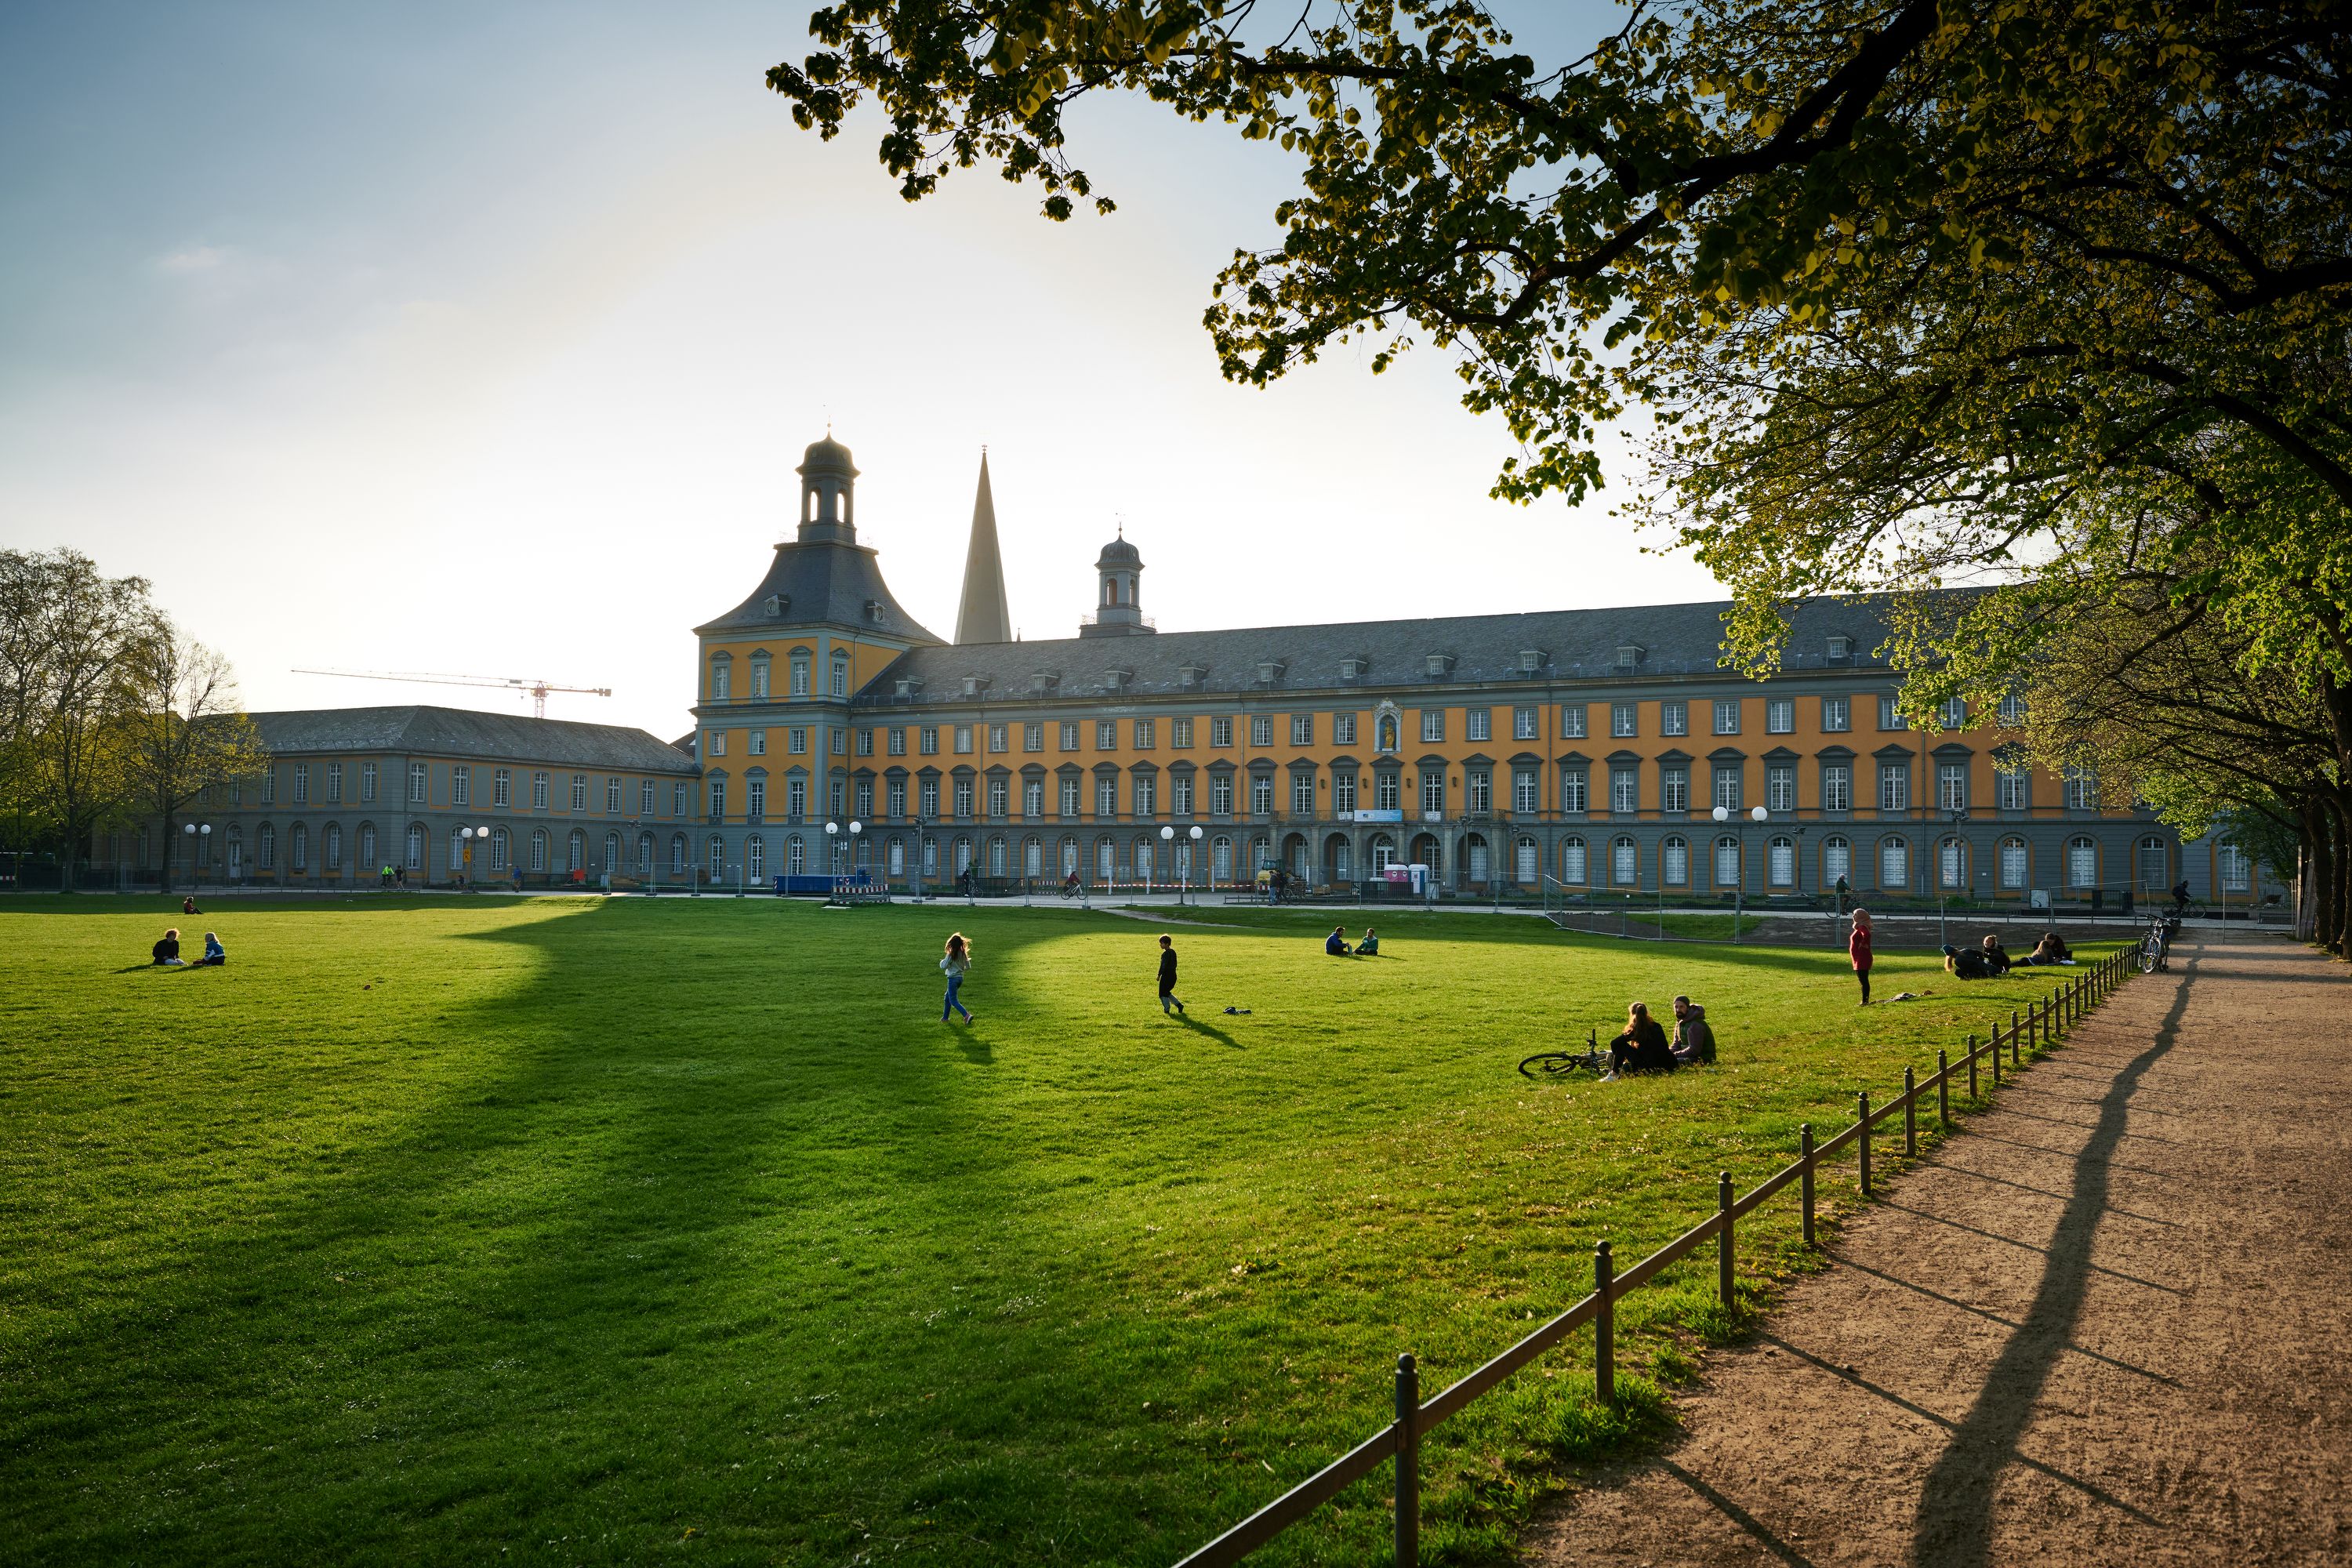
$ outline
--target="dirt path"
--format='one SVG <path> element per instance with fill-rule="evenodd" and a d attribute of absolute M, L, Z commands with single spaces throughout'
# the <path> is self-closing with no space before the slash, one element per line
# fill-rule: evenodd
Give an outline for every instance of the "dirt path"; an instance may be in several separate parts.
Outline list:
<path fill-rule="evenodd" d="M 1796 1287 L 1753 1347 L 1715 1357 L 1704 1388 L 1681 1402 L 1685 1434 L 1668 1452 L 1567 1503 L 1528 1543 L 1528 1560 L 1540 1564 L 2342 1564 L 2352 1561 L 2352 1057 L 2343 1044 L 2352 990 L 2346 970 L 2282 941 L 2232 935 L 2177 951 L 2170 974 L 2134 978 L 2049 1059 L 1843 1231 L 1833 1268 Z"/>

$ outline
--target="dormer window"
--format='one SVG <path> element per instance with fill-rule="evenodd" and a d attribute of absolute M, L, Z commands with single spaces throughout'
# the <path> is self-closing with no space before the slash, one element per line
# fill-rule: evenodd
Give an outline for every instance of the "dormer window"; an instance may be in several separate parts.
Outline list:
<path fill-rule="evenodd" d="M 1638 667 L 1644 658 L 1646 650 L 1640 645 L 1627 644 L 1619 646 L 1616 650 L 1616 666 L 1621 670 L 1630 670 Z"/>
<path fill-rule="evenodd" d="M 921 682 L 916 678 L 899 678 L 896 682 L 896 695 L 900 700 L 910 700 L 919 692 Z"/>
<path fill-rule="evenodd" d="M 1847 661 L 1853 658 L 1853 640 L 1849 636 L 1834 635 L 1827 638 L 1827 658 L 1832 661 Z"/>
<path fill-rule="evenodd" d="M 1526 647 L 1518 652 L 1518 669 L 1522 675 L 1535 675 L 1544 668 L 1546 657 L 1544 650 Z"/>
<path fill-rule="evenodd" d="M 884 607 L 881 601 L 870 599 L 864 603 L 864 613 L 868 620 L 878 623 L 884 618 Z"/>
<path fill-rule="evenodd" d="M 1426 655 L 1424 662 L 1425 673 L 1429 679 L 1446 679 L 1451 673 L 1456 661 L 1451 653 L 1433 652 Z"/>
<path fill-rule="evenodd" d="M 963 695 L 967 700 L 977 699 L 985 691 L 991 683 L 989 677 L 968 674 L 963 682 Z"/>
<path fill-rule="evenodd" d="M 1343 681 L 1352 683 L 1364 678 L 1369 671 L 1370 660 L 1362 656 L 1348 656 L 1341 659 L 1339 665 L 1340 677 Z"/>
<path fill-rule="evenodd" d="M 1031 679 L 1031 688 L 1033 694 L 1042 695 L 1050 694 L 1057 689 L 1060 677 L 1057 671 L 1040 670 L 1033 673 Z"/>
<path fill-rule="evenodd" d="M 1180 667 L 1180 683 L 1182 689 L 1190 690 L 1198 689 L 1205 679 L 1207 667 L 1198 663 L 1189 662 Z"/>
<path fill-rule="evenodd" d="M 1122 668 L 1115 668 L 1106 672 L 1104 679 L 1104 689 L 1110 693 L 1122 693 L 1132 678 L 1132 671 Z"/>
<path fill-rule="evenodd" d="M 1258 661 L 1256 668 L 1258 684 L 1270 687 L 1281 683 L 1286 666 L 1283 661 L 1271 659 Z"/>
<path fill-rule="evenodd" d="M 779 595 L 769 595 L 762 600 L 762 612 L 770 619 L 782 618 L 789 605 L 789 597 Z"/>

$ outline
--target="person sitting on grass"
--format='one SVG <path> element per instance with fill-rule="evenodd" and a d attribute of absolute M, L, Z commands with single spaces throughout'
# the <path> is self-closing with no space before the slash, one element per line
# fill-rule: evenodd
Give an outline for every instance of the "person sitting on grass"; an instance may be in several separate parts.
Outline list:
<path fill-rule="evenodd" d="M 1327 938 L 1325 946 L 1326 955 L 1338 956 L 1348 956 L 1352 951 L 1345 940 L 1344 926 L 1336 926 Z"/>
<path fill-rule="evenodd" d="M 1955 978 L 1965 981 L 1992 977 L 1992 971 L 1981 950 L 1959 948 L 1948 944 L 1943 949 L 1945 958 L 1944 966 Z"/>
<path fill-rule="evenodd" d="M 197 966 L 225 966 L 226 961 L 225 949 L 214 932 L 206 931 L 204 936 L 204 954 L 197 962 Z"/>
<path fill-rule="evenodd" d="M 2063 941 L 2053 929 L 2043 933 L 2032 952 L 2024 962 L 2029 964 L 2039 966 L 2048 966 L 2063 963 L 2072 955 Z"/>
<path fill-rule="evenodd" d="M 2004 975 L 2012 966 L 2011 961 L 1995 933 L 1986 933 L 1981 945 L 1984 959 L 1993 975 Z"/>
<path fill-rule="evenodd" d="M 153 964 L 159 966 L 185 966 L 180 955 L 179 931 L 176 928 L 167 929 L 163 937 L 154 943 L 152 952 Z"/>
<path fill-rule="evenodd" d="M 1630 1073 L 1674 1070 L 1679 1064 L 1660 1025 L 1651 1016 L 1645 1004 L 1637 1001 L 1630 1005 L 1627 1029 L 1610 1042 L 1611 1069 L 1603 1078 L 1611 1081 Z"/>
<path fill-rule="evenodd" d="M 1357 945 L 1356 951 L 1359 956 L 1373 956 L 1379 953 L 1379 941 L 1373 929 L 1367 928 L 1360 942 Z"/>
<path fill-rule="evenodd" d="M 183 911 L 184 915 L 197 915 L 202 912 L 197 905 L 194 895 L 190 894 L 184 899 Z"/>
<path fill-rule="evenodd" d="M 1711 1065 L 1717 1060 L 1717 1046 L 1713 1032 L 1706 1021 L 1704 1007 L 1692 1003 L 1686 994 L 1677 994 L 1673 1000 L 1673 1008 L 1677 1021 L 1672 1052 L 1676 1060 L 1685 1065 Z"/>

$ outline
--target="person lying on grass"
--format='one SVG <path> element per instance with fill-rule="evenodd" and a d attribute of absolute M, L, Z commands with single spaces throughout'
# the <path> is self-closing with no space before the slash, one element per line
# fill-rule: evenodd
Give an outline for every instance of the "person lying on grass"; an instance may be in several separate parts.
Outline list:
<path fill-rule="evenodd" d="M 1610 1042 L 1611 1070 L 1602 1076 L 1607 1082 L 1631 1073 L 1675 1070 L 1679 1065 L 1661 1026 L 1651 1016 L 1644 1002 L 1633 1002 L 1629 1008 L 1627 1029 Z"/>
<path fill-rule="evenodd" d="M 1981 949 L 1964 949 L 1947 944 L 1944 948 L 1944 966 L 1955 978 L 1965 981 L 1990 978 L 1995 973 Z"/>

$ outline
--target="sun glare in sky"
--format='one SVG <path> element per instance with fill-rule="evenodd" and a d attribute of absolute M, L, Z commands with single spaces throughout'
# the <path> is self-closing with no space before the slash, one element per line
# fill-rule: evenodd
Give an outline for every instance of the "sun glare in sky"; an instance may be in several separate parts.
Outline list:
<path fill-rule="evenodd" d="M 1449 363 L 1424 351 L 1377 379 L 1350 348 L 1263 393 L 1222 382 L 1200 321 L 1213 274 L 1235 246 L 1266 244 L 1294 167 L 1280 153 L 1129 101 L 1091 105 L 1073 122 L 1072 149 L 1121 210 L 1055 226 L 1036 216 L 1039 194 L 973 170 L 909 206 L 877 162 L 873 117 L 829 145 L 794 129 L 761 72 L 806 50 L 803 9 L 779 5 L 163 9 L 80 5 L 11 7 L 0 21 L 0 543 L 82 548 L 110 572 L 143 574 L 186 627 L 230 655 L 254 709 L 424 700 L 517 709 L 496 695 L 294 675 L 295 667 L 479 672 L 614 688 L 613 698 L 554 698 L 550 714 L 683 732 L 693 688 L 693 626 L 740 601 L 793 522 L 800 451 L 830 426 L 860 465 L 858 525 L 902 603 L 938 635 L 950 636 L 980 449 L 988 447 L 1013 621 L 1024 638 L 1068 637 L 1092 603 L 1094 554 L 1121 523 L 1143 554 L 1142 607 L 1170 629 L 1680 601 L 1718 593 L 1690 561 L 1653 555 L 1605 512 L 1637 471 L 1622 437 L 1608 449 L 1612 492 L 1580 510 L 1486 500 L 1509 433 L 1463 410 Z M 1525 41 L 1559 58 L 1582 47 L 1612 13 L 1590 6 Z"/>

